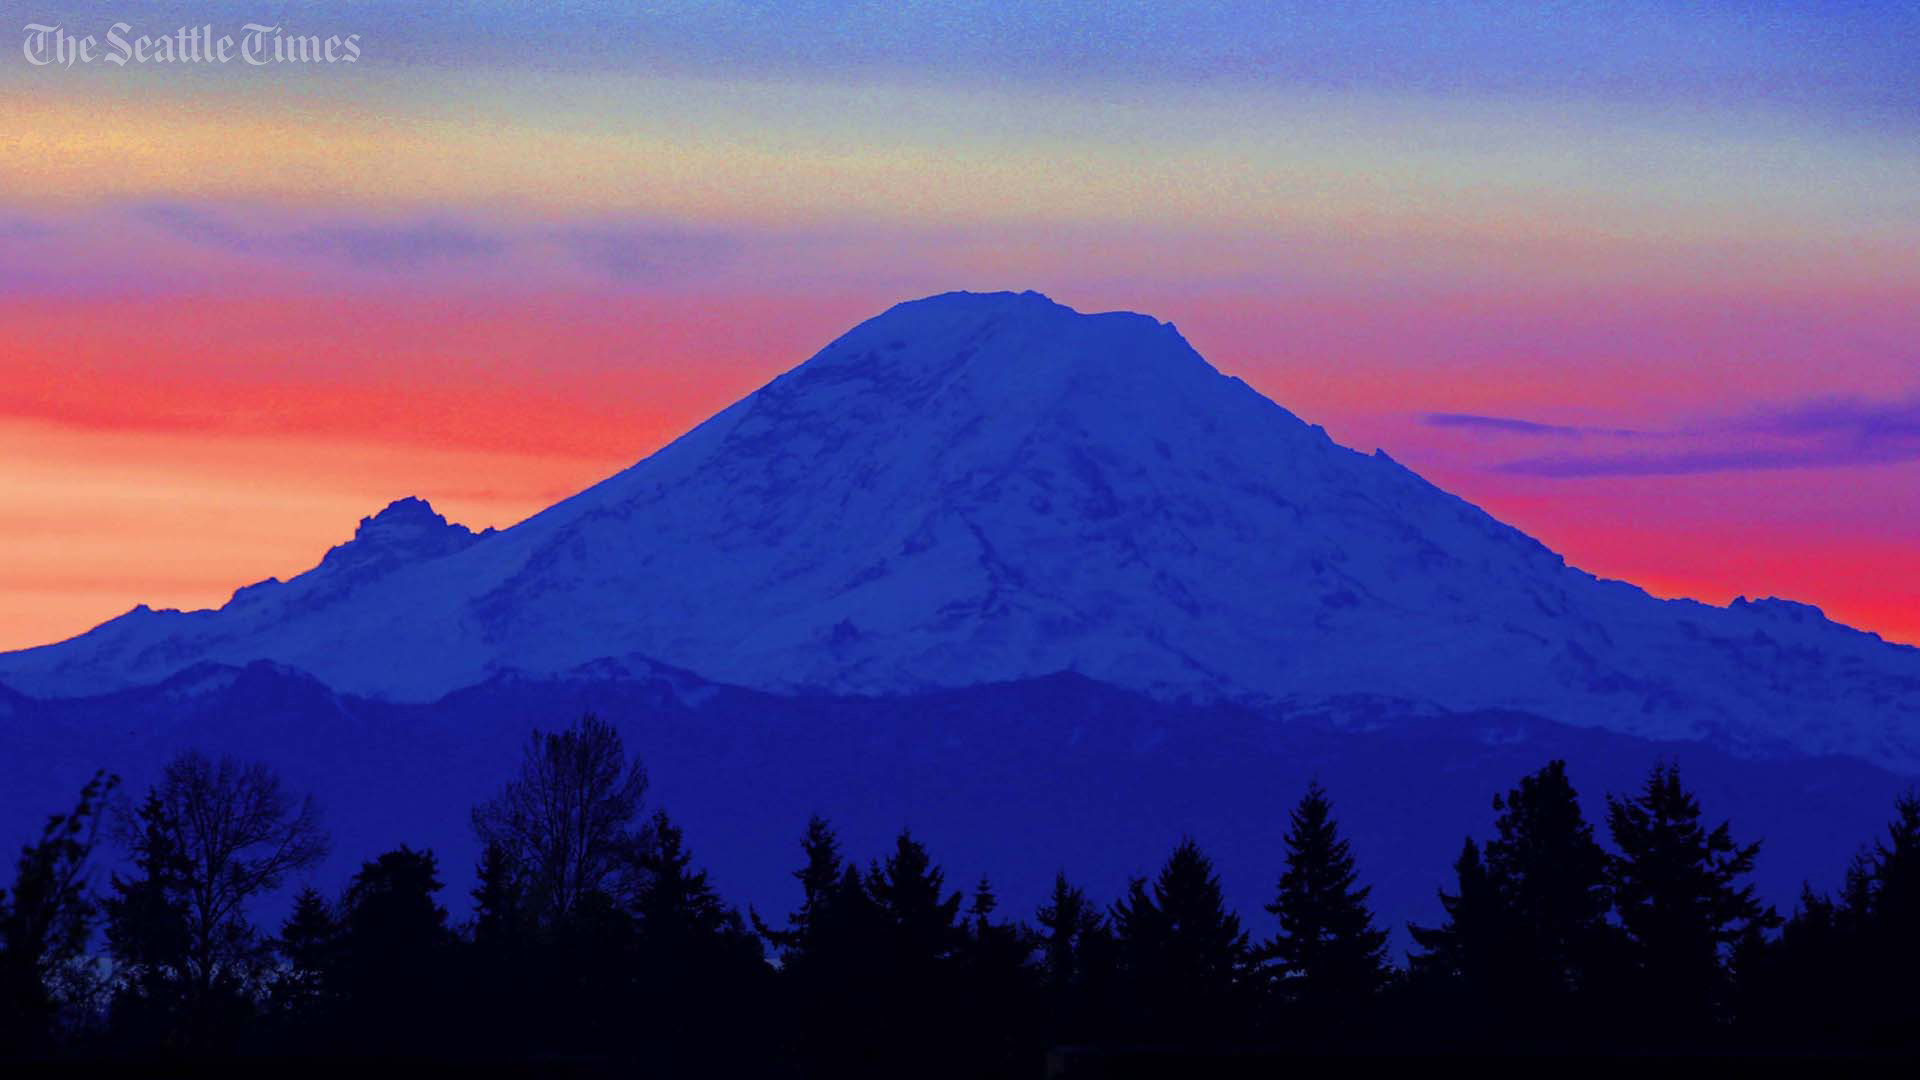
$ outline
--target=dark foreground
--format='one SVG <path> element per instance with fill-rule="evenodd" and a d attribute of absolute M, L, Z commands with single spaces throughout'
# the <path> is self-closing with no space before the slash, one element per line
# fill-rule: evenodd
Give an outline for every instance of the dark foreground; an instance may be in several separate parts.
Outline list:
<path fill-rule="evenodd" d="M 0 910 L 0 1044 L 8 1060 L 281 1068 L 291 1063 L 384 1063 L 602 1075 L 1051 1076 L 1277 1075 L 1295 1056 L 1331 1054 L 1896 1054 L 1920 1049 L 1920 799 L 1899 799 L 1885 835 L 1864 841 L 1835 897 L 1808 890 L 1788 917 L 1759 901 L 1750 879 L 1760 848 L 1706 815 L 1674 766 L 1661 766 L 1590 824 L 1563 765 L 1551 763 L 1492 800 L 1491 831 L 1460 846 L 1435 925 L 1409 927 L 1414 949 L 1395 959 L 1323 789 L 1311 785 L 1283 824 L 1265 916 L 1244 921 L 1224 898 L 1212 860 L 1190 839 L 1108 903 L 1058 876 L 1036 912 L 1005 912 L 990 881 L 953 884 L 911 832 L 868 861 L 847 852 L 824 819 L 805 827 L 788 912 L 738 911 L 717 893 L 667 814 L 642 812 L 647 779 L 612 727 L 589 718 L 565 732 L 532 737 L 518 773 L 470 814 L 482 853 L 467 885 L 473 916 L 455 921 L 445 909 L 446 869 L 432 852 L 404 846 L 367 858 L 340 896 L 305 887 L 276 928 L 251 921 L 264 900 L 307 878 L 329 849 L 316 807 L 265 767 L 183 753 L 137 798 L 104 774 L 24 848 Z M 96 870 L 114 850 L 124 857 L 110 875 Z"/>

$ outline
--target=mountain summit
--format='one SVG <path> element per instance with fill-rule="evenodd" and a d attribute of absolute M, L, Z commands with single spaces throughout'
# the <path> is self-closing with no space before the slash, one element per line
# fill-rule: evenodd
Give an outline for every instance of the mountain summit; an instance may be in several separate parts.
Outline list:
<path fill-rule="evenodd" d="M 66 643 L 0 656 L 0 681 L 32 695 L 73 696 L 153 682 L 196 663 L 271 660 L 311 672 L 340 691 L 425 701 L 508 670 L 560 675 L 598 659 L 642 657 L 756 689 L 889 695 L 1068 672 L 1168 700 L 1228 701 L 1361 719 L 1380 710 L 1508 709 L 1655 738 L 1709 739 L 1738 750 L 1852 753 L 1907 772 L 1920 768 L 1920 653 L 1831 623 L 1799 605 L 1671 602 L 1574 570 L 1543 546 L 1380 454 L 1357 454 L 1202 359 L 1171 325 L 1134 313 L 1081 314 L 1034 293 L 952 294 L 897 305 L 627 470 L 501 533 L 471 534 L 415 500 L 393 504 L 306 576 L 243 590 L 218 612 L 133 612 Z"/>

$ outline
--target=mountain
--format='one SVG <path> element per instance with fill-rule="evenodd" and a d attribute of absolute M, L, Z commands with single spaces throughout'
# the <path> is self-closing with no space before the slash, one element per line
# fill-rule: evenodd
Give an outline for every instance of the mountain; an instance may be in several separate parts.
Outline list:
<path fill-rule="evenodd" d="M 949 294 L 894 306 L 633 467 L 507 530 L 475 534 L 411 499 L 388 506 L 306 575 L 244 588 L 216 612 L 133 611 L 69 642 L 0 656 L 0 681 L 29 696 L 71 698 L 152 684 L 197 664 L 272 661 L 308 672 L 340 693 L 422 703 L 510 671 L 550 677 L 599 659 L 656 661 L 741 687 L 786 694 L 903 695 L 1070 673 L 1158 700 L 1340 714 L 1387 704 L 1409 715 L 1503 709 L 1644 738 L 1699 741 L 1746 755 L 1850 754 L 1902 772 L 1920 771 L 1920 651 L 1831 623 L 1810 607 L 1771 600 L 1718 606 L 1656 599 L 1627 584 L 1598 579 L 1385 456 L 1355 453 L 1202 359 L 1172 326 L 1138 314 L 1080 314 L 1034 293 Z"/>

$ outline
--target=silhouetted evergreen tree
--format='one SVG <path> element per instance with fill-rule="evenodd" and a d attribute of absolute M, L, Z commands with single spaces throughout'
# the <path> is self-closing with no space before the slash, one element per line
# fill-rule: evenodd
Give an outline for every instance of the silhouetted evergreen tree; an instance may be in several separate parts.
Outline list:
<path fill-rule="evenodd" d="M 1035 918 L 1041 929 L 1039 945 L 1043 989 L 1048 1003 L 1051 1041 L 1059 1043 L 1085 1042 L 1112 1032 L 1118 967 L 1117 946 L 1103 911 L 1059 872 L 1048 901 L 1039 908 Z"/>
<path fill-rule="evenodd" d="M 508 853 L 498 844 L 489 844 L 484 849 L 476 868 L 476 885 L 470 892 L 473 908 L 469 931 L 473 944 L 481 954 L 496 958 L 524 948 L 529 943 L 532 927 L 525 888 Z"/>
<path fill-rule="evenodd" d="M 1563 1043 L 1603 1022 L 1597 1008 L 1611 995 L 1614 978 L 1606 858 L 1582 812 L 1562 761 L 1554 761 L 1494 800 L 1495 836 L 1480 850 L 1470 840 L 1456 864 L 1458 893 L 1441 896 L 1449 921 L 1438 929 L 1411 928 L 1416 942 L 1431 952 L 1414 962 L 1419 981 L 1433 991 L 1436 979 L 1453 979 L 1475 1007 L 1453 1014 L 1460 1026 L 1450 1035 L 1468 1040 L 1537 1040 L 1539 1044 Z"/>
<path fill-rule="evenodd" d="M 1494 800 L 1496 836 L 1484 848 L 1490 879 L 1521 935 L 1522 952 L 1516 958 L 1521 992 L 1535 990 L 1555 994 L 1579 991 L 1591 984 L 1605 964 L 1605 951 L 1612 943 L 1605 919 L 1611 902 L 1607 881 L 1608 861 L 1580 807 L 1577 794 L 1566 775 L 1564 762 L 1556 761 L 1521 781 L 1510 793 Z"/>
<path fill-rule="evenodd" d="M 1460 984 L 1451 991 L 1485 993 L 1490 987 L 1494 973 L 1488 967 L 1502 949 L 1498 936 L 1504 931 L 1501 903 L 1476 842 L 1468 836 L 1453 865 L 1456 882 L 1454 893 L 1441 889 L 1437 895 L 1446 919 L 1439 927 L 1428 928 L 1410 924 L 1409 932 L 1416 945 L 1425 952 L 1411 957 L 1410 973 L 1421 980 L 1440 980 Z"/>
<path fill-rule="evenodd" d="M 74 810 L 50 816 L 37 841 L 22 848 L 11 889 L 0 890 L 0 1058 L 44 1056 L 54 1050 L 57 1014 L 64 1001 L 82 988 L 75 982 L 89 982 L 83 969 L 84 955 L 98 911 L 87 880 L 105 805 L 119 779 L 100 771 L 83 787 Z"/>
<path fill-rule="evenodd" d="M 896 1069 L 927 1055 L 927 1048 L 940 1044 L 944 1019 L 955 1006 L 954 958 L 963 945 L 965 935 L 959 917 L 962 900 L 960 892 L 946 890 L 944 873 L 932 860 L 925 847 L 904 829 L 897 837 L 894 851 L 868 869 L 865 892 L 870 898 L 878 932 L 872 939 L 877 945 L 878 977 L 890 990 L 875 1003 L 877 1018 L 883 1026 L 881 1060 Z"/>
<path fill-rule="evenodd" d="M 188 865 L 178 846 L 178 830 L 169 820 L 173 812 L 156 790 L 150 790 L 124 831 L 132 859 L 132 875 L 114 874 L 105 907 L 108 950 L 118 969 L 119 983 L 112 1006 L 112 1027 L 123 1050 L 178 1053 L 185 1043 L 184 988 L 189 938 L 186 904 Z"/>
<path fill-rule="evenodd" d="M 708 958 L 715 952 L 747 952 L 758 960 L 760 944 L 749 936 L 738 913 L 726 905 L 712 887 L 705 871 L 692 868 L 692 855 L 685 848 L 683 831 L 661 810 L 652 817 L 647 841 L 639 856 L 640 882 L 635 891 L 634 908 L 648 948 L 664 957 Z"/>
<path fill-rule="evenodd" d="M 1285 838 L 1287 866 L 1279 881 L 1275 900 L 1265 908 L 1279 919 L 1280 931 L 1262 950 L 1262 956 L 1273 961 L 1271 971 L 1280 999 L 1302 1013 L 1303 1030 L 1333 1039 L 1372 1010 L 1389 973 L 1386 952 L 1387 934 L 1376 927 L 1366 902 L 1370 889 L 1360 885 L 1349 843 L 1339 836 L 1325 791 L 1314 782 L 1291 814 L 1290 830 Z"/>
<path fill-rule="evenodd" d="M 309 885 L 296 895 L 293 909 L 272 944 L 280 959 L 280 968 L 273 979 L 267 1000 L 287 1048 L 310 1052 L 321 1044 L 334 1020 L 338 987 L 333 985 L 342 929 L 332 907 L 318 890 Z"/>
<path fill-rule="evenodd" d="M 1845 962 L 1838 976 L 1853 988 L 1851 999 L 1854 1017 L 1852 1047 L 1884 1051 L 1912 1051 L 1920 1048 L 1920 974 L 1920 793 L 1908 793 L 1896 801 L 1895 815 L 1883 837 L 1854 861 L 1834 919 Z"/>
<path fill-rule="evenodd" d="M 1036 1013 L 1039 972 L 1030 965 L 1036 943 L 1030 929 L 1017 923 L 993 919 L 999 903 L 988 879 L 983 876 L 972 894 L 964 924 L 963 938 L 958 955 L 959 1009 L 955 1019 L 961 1039 L 955 1066 L 968 1075 L 1014 1075 L 1032 1068 L 1042 1046 L 1042 1029 Z"/>
<path fill-rule="evenodd" d="M 462 1001 L 471 1018 L 472 1043 L 478 1056 L 523 1056 L 535 1042 L 546 1005 L 539 961 L 547 957 L 529 900 L 514 861 L 500 844 L 490 844 L 485 846 L 475 868 L 475 884 L 469 894 L 474 908 L 466 928 L 468 944 L 462 955 Z"/>
<path fill-rule="evenodd" d="M 338 938 L 336 980 L 351 1003 L 346 1029 L 352 1043 L 370 1052 L 412 1054 L 433 1053 L 445 1048 L 450 1030 L 445 1012 L 451 987 L 446 981 L 453 939 L 447 925 L 447 913 L 435 898 L 442 887 L 434 853 L 402 847 L 365 862 L 350 883 L 341 905 L 341 932 Z"/>
<path fill-rule="evenodd" d="M 1242 1037 L 1247 1019 L 1248 999 L 1243 980 L 1248 958 L 1248 941 L 1237 916 L 1227 908 L 1211 862 L 1191 839 L 1182 839 L 1150 886 L 1144 879 L 1133 879 L 1124 898 L 1113 906 L 1111 914 L 1128 1007 L 1138 1038 L 1183 1044 Z"/>
<path fill-rule="evenodd" d="M 889 954 L 896 974 L 914 985 L 932 984 L 939 964 L 953 955 L 964 936 L 957 920 L 962 900 L 960 892 L 946 892 L 943 871 L 935 865 L 925 847 L 911 836 L 910 830 L 899 833 L 894 852 L 872 867 L 867 878 L 867 889 L 889 931 Z"/>
<path fill-rule="evenodd" d="M 760 941 L 749 932 L 739 914 L 717 895 L 704 871 L 695 870 L 681 830 L 663 811 L 654 813 L 639 859 L 640 873 L 632 907 L 639 922 L 635 969 L 642 986 L 640 1005 L 654 1035 L 641 1054 L 641 1064 L 656 1075 L 690 1075 L 724 1066 L 727 1072 L 747 1069 L 753 1044 L 728 1038 L 734 1026 L 730 1011 L 759 1012 L 764 1000 L 766 973 Z"/>
<path fill-rule="evenodd" d="M 1616 909 L 1632 948 L 1634 1009 L 1645 1028 L 1668 1041 L 1696 1041 L 1707 1036 L 1713 1025 L 1730 1018 L 1729 952 L 1751 926 L 1766 927 L 1778 920 L 1758 902 L 1753 886 L 1739 881 L 1751 873 L 1760 844 L 1736 845 L 1727 822 L 1710 830 L 1701 824 L 1699 801 L 1683 787 L 1676 767 L 1660 764 L 1651 771 L 1642 792 L 1630 799 L 1608 798 L 1608 825 L 1619 854 L 1608 861 Z"/>
<path fill-rule="evenodd" d="M 763 922 L 757 913 L 750 912 L 752 924 L 757 932 L 778 951 L 783 969 L 791 971 L 796 965 L 803 966 L 829 916 L 826 910 L 839 890 L 845 866 L 837 836 L 826 820 L 815 814 L 808 821 L 802 842 L 805 863 L 792 875 L 802 886 L 802 903 L 788 918 L 786 928 L 775 929 Z"/>
<path fill-rule="evenodd" d="M 1089 978 L 1089 950 L 1099 948 L 1094 939 L 1104 936 L 1110 937 L 1105 916 L 1078 887 L 1073 886 L 1063 872 L 1057 874 L 1049 900 L 1037 911 L 1036 920 L 1043 929 L 1040 946 L 1047 985 L 1058 991 Z"/>
<path fill-rule="evenodd" d="M 802 904 L 788 916 L 785 928 L 775 930 L 756 917 L 755 928 L 779 951 L 779 986 L 788 1006 L 762 1025 L 810 1075 L 860 1076 L 880 1073 L 892 1066 L 866 1020 L 888 1002 L 884 953 L 888 928 L 868 892 L 865 874 L 843 858 L 837 837 L 827 822 L 816 816 L 809 821 L 802 841 L 804 864 L 792 874 L 802 887 Z"/>

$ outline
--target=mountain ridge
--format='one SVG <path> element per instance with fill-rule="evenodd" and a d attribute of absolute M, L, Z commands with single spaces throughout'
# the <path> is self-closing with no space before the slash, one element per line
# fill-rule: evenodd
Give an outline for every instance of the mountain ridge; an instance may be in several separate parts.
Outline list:
<path fill-rule="evenodd" d="M 1233 704 L 1164 703 L 1072 673 L 897 696 L 807 698 L 710 683 L 696 675 L 635 660 L 555 677 L 507 672 L 429 703 L 388 703 L 337 692 L 309 673 L 268 662 L 193 667 L 161 683 L 81 699 L 0 699 L 0 833 L 29 836 L 99 768 L 116 773 L 138 792 L 173 754 L 190 748 L 269 764 L 293 789 L 316 795 L 336 853 L 313 879 L 327 890 L 342 888 L 369 854 L 404 844 L 433 851 L 455 876 L 480 857 L 468 810 L 509 779 L 530 730 L 557 730 L 588 711 L 612 722 L 653 779 L 647 803 L 671 812 L 731 899 L 766 911 L 790 906 L 798 836 L 809 814 L 826 814 L 856 858 L 882 852 L 903 825 L 928 843 L 956 881 L 989 873 L 1010 911 L 1033 911 L 1061 868 L 1101 900 L 1117 896 L 1182 836 L 1196 837 L 1220 862 L 1231 903 L 1257 922 L 1280 863 L 1288 810 L 1310 779 L 1332 790 L 1384 927 L 1439 919 L 1436 898 L 1463 833 L 1482 835 L 1491 819 L 1486 800 L 1550 758 L 1566 758 L 1592 817 L 1604 813 L 1604 795 L 1634 790 L 1651 764 L 1678 759 L 1713 818 L 1731 817 L 1741 837 L 1766 838 L 1756 880 L 1768 902 L 1791 905 L 1803 881 L 1837 887 L 1851 847 L 1878 831 L 1906 779 L 1848 757 L 1751 758 L 1502 712 L 1412 713 L 1389 701 L 1350 701 L 1327 713 L 1259 711 Z M 445 901 L 460 915 L 467 892 L 450 886 Z"/>

